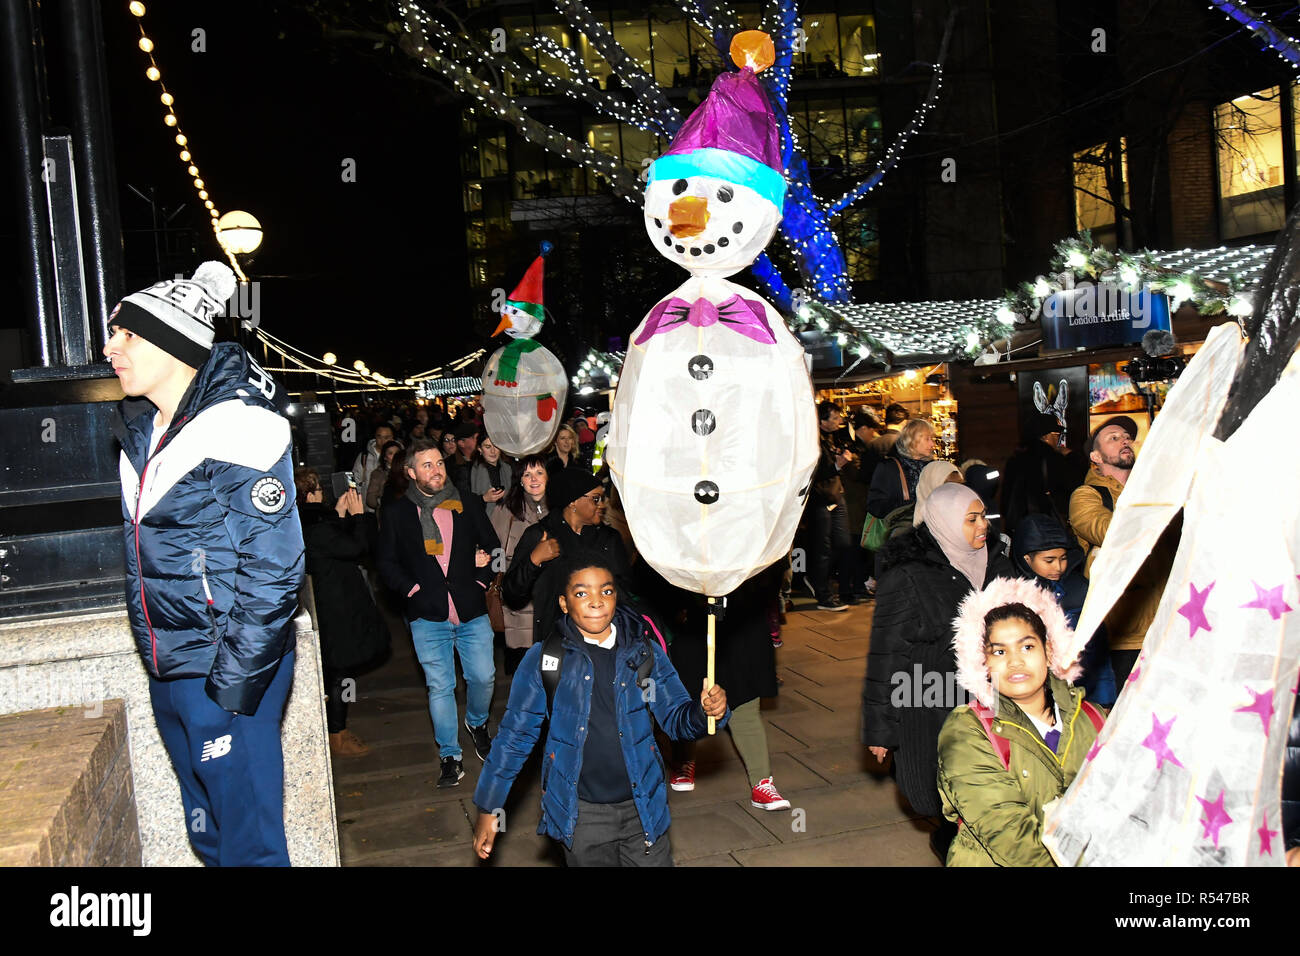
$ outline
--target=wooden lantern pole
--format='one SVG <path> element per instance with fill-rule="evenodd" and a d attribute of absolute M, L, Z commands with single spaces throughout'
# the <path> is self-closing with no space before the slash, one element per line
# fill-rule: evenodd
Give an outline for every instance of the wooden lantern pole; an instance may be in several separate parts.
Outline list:
<path fill-rule="evenodd" d="M 707 634 L 706 682 L 704 690 L 708 690 L 715 685 L 715 658 L 716 636 L 716 621 L 725 611 L 726 599 L 708 597 Z M 709 716 L 708 721 L 708 735 L 716 735 L 716 718 Z"/>

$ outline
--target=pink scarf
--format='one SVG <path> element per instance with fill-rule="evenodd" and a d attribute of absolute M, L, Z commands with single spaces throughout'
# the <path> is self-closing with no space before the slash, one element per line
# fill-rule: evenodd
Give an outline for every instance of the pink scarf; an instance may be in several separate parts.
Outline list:
<path fill-rule="evenodd" d="M 979 495 L 969 486 L 952 483 L 939 485 L 929 496 L 926 503 L 924 522 L 951 565 L 965 576 L 977 591 L 983 588 L 988 561 L 988 551 L 986 545 L 973 549 L 968 543 L 962 527 L 971 505 L 980 501 Z"/>

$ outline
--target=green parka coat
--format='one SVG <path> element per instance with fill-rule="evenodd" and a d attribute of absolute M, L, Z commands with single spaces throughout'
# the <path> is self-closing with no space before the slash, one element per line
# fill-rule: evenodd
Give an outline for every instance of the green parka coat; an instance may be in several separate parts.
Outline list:
<path fill-rule="evenodd" d="M 939 735 L 938 783 L 945 817 L 961 826 L 949 849 L 947 866 L 1051 866 L 1055 864 L 1041 841 L 1044 806 L 1064 793 L 1082 766 L 1098 735 L 1090 718 L 1081 710 L 1085 692 L 1052 675 L 1049 682 L 1061 716 L 1062 734 L 1055 754 L 1048 748 L 1028 718 L 1010 699 L 1001 695 L 992 730 L 1010 743 L 1010 767 L 1005 770 L 975 713 L 966 705 L 953 709 Z"/>

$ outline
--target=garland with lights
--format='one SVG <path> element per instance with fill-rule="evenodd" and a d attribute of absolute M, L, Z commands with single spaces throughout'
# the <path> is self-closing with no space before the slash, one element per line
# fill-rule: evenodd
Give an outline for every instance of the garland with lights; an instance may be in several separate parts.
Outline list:
<path fill-rule="evenodd" d="M 1272 25 L 1268 20 L 1238 0 L 1211 0 L 1210 9 L 1216 9 L 1248 30 L 1275 52 L 1294 69 L 1300 66 L 1300 41 L 1283 33 Z"/>
<path fill-rule="evenodd" d="M 504 54 L 488 53 L 473 41 L 464 26 L 451 30 L 411 0 L 399 0 L 400 21 L 388 24 L 389 33 L 398 34 L 397 48 L 449 81 L 454 89 L 472 98 L 467 113 L 505 122 L 529 142 L 598 174 L 607 181 L 614 194 L 634 204 L 641 201 L 642 181 L 618 157 L 596 150 L 527 115 L 519 100 L 505 92 L 503 75 L 543 93 L 584 103 L 605 116 L 666 138 L 675 134 L 683 119 L 652 75 L 629 54 L 581 0 L 552 0 L 555 8 L 609 65 L 624 87 L 616 93 L 595 87 L 580 56 L 545 36 L 531 36 L 523 47 L 539 50 L 567 65 L 574 77 L 559 77 L 526 62 L 523 48 L 514 42 Z M 949 17 L 928 91 L 911 120 L 891 144 L 868 177 L 834 201 L 823 201 L 814 194 L 808 163 L 791 126 L 787 106 L 796 40 L 801 23 L 797 0 L 772 0 L 764 5 L 763 26 L 774 41 L 777 62 L 762 75 L 780 125 L 782 156 L 788 187 L 779 234 L 798 266 L 802 289 L 787 283 L 766 253 L 759 256 L 751 270 L 762 292 L 784 312 L 795 311 L 805 298 L 830 303 L 849 303 L 850 287 L 846 261 L 830 220 L 873 190 L 899 160 L 908 141 L 926 121 L 942 91 L 942 68 L 955 18 Z M 728 48 L 740 25 L 736 13 L 720 0 L 680 0 L 683 14 L 710 34 L 723 63 L 729 63 Z M 491 72 L 493 83 L 480 77 Z"/>
<path fill-rule="evenodd" d="M 1227 314 L 1237 318 L 1248 317 L 1253 310 L 1252 296 L 1245 290 L 1249 283 L 1239 274 L 1233 274 L 1224 282 L 1204 279 L 1194 270 L 1173 270 L 1162 267 L 1147 249 L 1137 253 L 1115 252 L 1094 244 L 1089 230 L 1083 230 L 1078 236 L 1057 243 L 1051 261 L 1053 276 L 1039 276 L 1006 293 L 997 313 L 998 321 L 1004 328 L 1031 321 L 1040 313 L 1044 300 L 1084 279 L 1116 285 L 1127 293 L 1136 293 L 1145 288 L 1169 296 L 1171 315 L 1185 302 L 1192 304 L 1203 315 Z"/>
<path fill-rule="evenodd" d="M 218 221 L 221 215 L 210 195 L 205 182 L 193 157 L 188 138 L 181 128 L 175 105 L 175 98 L 162 79 L 161 71 L 153 55 L 155 44 L 146 32 L 143 21 L 146 11 L 145 5 L 137 0 L 128 3 L 128 12 L 135 17 L 140 34 L 138 46 L 148 59 L 149 65 L 145 72 L 147 79 L 158 84 L 161 91 L 160 100 L 165 108 L 163 121 L 166 126 L 175 130 L 175 144 L 181 147 L 179 158 L 191 177 L 199 199 L 209 213 L 214 234 L 220 247 L 229 260 L 233 270 L 241 282 L 248 281 L 233 253 L 220 239 L 218 232 Z"/>

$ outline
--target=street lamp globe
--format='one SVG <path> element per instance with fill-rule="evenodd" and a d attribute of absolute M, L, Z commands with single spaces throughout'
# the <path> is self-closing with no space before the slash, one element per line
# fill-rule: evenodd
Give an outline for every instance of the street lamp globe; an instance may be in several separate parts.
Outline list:
<path fill-rule="evenodd" d="M 337 357 L 335 353 L 331 352 L 328 352 L 323 355 L 322 359 L 325 364 L 331 366 L 335 365 L 337 361 Z"/>
<path fill-rule="evenodd" d="M 239 210 L 232 210 L 221 216 L 216 224 L 219 241 L 230 252 L 236 254 L 249 254 L 256 250 L 262 242 L 263 232 L 260 222 L 249 213 Z"/>
<path fill-rule="evenodd" d="M 357 359 L 353 364 L 353 368 L 359 372 L 363 372 L 366 368 L 366 364 L 363 360 Z"/>

